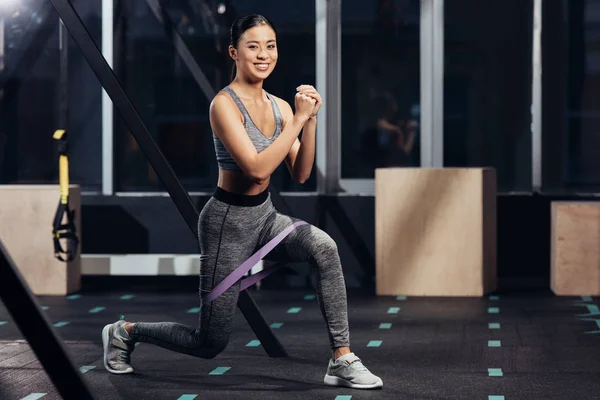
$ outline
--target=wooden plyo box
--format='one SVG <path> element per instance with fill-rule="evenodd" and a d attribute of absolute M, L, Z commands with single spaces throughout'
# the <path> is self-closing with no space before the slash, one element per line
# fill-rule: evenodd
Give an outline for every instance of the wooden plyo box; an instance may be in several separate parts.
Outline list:
<path fill-rule="evenodd" d="M 32 293 L 36 295 L 64 295 L 78 291 L 81 286 L 81 260 L 80 256 L 81 246 L 81 214 L 80 187 L 76 185 L 69 185 L 69 205 L 71 210 L 75 210 L 75 225 L 80 242 L 76 257 L 71 262 L 65 263 L 55 258 L 52 236 L 52 227 L 54 218 L 60 199 L 60 192 L 59 185 L 0 185 L 0 239 Z M 65 249 L 64 239 L 61 243 Z"/>
<path fill-rule="evenodd" d="M 596 296 L 600 295 L 600 202 L 570 202 L 556 201 L 551 203 L 551 290 L 557 295 L 585 295 Z"/>
<path fill-rule="evenodd" d="M 481 296 L 496 289 L 497 281 L 496 250 L 496 177 L 494 168 L 384 168 L 376 170 L 376 295 L 445 296 Z"/>

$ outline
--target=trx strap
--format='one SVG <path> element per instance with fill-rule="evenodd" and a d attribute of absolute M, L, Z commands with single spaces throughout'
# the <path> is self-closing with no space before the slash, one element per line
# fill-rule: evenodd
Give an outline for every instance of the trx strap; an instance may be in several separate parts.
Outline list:
<path fill-rule="evenodd" d="M 76 234 L 76 227 L 74 223 L 75 214 L 74 210 L 69 210 L 69 177 L 67 147 L 67 135 L 65 130 L 58 130 L 54 132 L 53 138 L 58 141 L 59 167 L 60 201 L 54 217 L 52 235 L 53 237 L 55 257 L 60 260 L 66 262 L 73 260 L 77 252 L 79 240 Z M 67 239 L 67 249 L 63 249 L 59 241 L 61 239 Z M 68 221 L 64 224 L 62 223 L 65 213 Z M 61 253 L 66 255 L 64 258 Z"/>
<path fill-rule="evenodd" d="M 208 304 L 236 283 L 255 265 L 261 260 L 286 237 L 297 227 L 308 223 L 300 221 L 289 226 L 255 253 L 215 287 L 210 293 L 202 297 L 201 304 Z M 258 282 L 275 271 L 278 267 L 271 267 L 241 280 L 240 292 L 245 289 Z"/>

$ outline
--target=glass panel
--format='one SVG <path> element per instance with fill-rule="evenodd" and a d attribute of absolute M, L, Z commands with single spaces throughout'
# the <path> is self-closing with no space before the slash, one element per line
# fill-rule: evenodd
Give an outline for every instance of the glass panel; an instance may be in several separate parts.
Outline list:
<path fill-rule="evenodd" d="M 52 135 L 56 129 L 66 128 L 69 133 L 70 182 L 81 185 L 83 190 L 99 190 L 101 186 L 101 154 L 98 150 L 101 146 L 100 107 L 100 85 L 69 35 L 69 69 L 68 96 L 69 121 L 66 127 L 59 127 L 58 113 L 60 58 L 58 23 L 54 9 L 48 2 L 16 1 L 1 3 L 0 8 L 0 31 L 3 47 L 0 51 L 0 73 L 4 85 L 0 102 L 1 111 L 0 146 L 0 184 L 45 184 L 58 182 L 58 160 Z M 100 1 L 88 2 L 76 2 L 75 6 L 86 26 L 95 38 L 100 38 L 99 22 Z M 36 37 L 34 33 L 45 27 L 42 34 Z"/>
<path fill-rule="evenodd" d="M 498 191 L 531 191 L 531 146 L 532 34 L 533 0 L 445 0 L 445 27 L 444 134 L 444 167 L 491 167 L 496 168 Z"/>
<path fill-rule="evenodd" d="M 69 142 L 70 160 L 70 180 L 75 183 L 79 182 L 85 190 L 102 191 L 102 86 L 80 50 L 69 34 L 68 90 L 69 100 L 69 128 L 71 133 Z M 102 45 L 102 0 L 72 2 L 83 23 L 96 45 L 100 50 Z"/>
<path fill-rule="evenodd" d="M 597 94 L 600 87 L 600 0 L 585 0 L 574 2 L 565 2 L 566 12 L 568 19 L 568 40 L 567 101 L 568 119 L 567 117 L 566 188 L 584 191 L 598 191 L 600 187 L 600 136 L 598 132 L 600 128 L 600 101 Z"/>
<path fill-rule="evenodd" d="M 374 179 L 374 168 L 394 166 L 420 166 L 419 132 L 420 72 L 420 2 L 416 0 L 378 0 L 374 2 L 348 1 L 343 0 L 342 5 L 342 115 L 341 141 L 342 179 Z"/>
<path fill-rule="evenodd" d="M 152 13 L 145 1 L 127 3 L 122 10 L 123 20 L 115 24 L 115 65 L 119 79 L 144 122 L 185 188 L 190 191 L 212 191 L 216 185 L 218 172 L 208 114 L 210 101 L 204 94 Z M 315 17 L 314 2 L 238 1 L 175 1 L 164 3 L 170 20 L 182 35 L 186 44 L 213 88 L 217 90 L 229 84 L 232 63 L 227 52 L 229 41 L 229 28 L 234 20 L 247 13 L 262 13 L 273 22 L 278 33 L 279 61 L 273 74 L 265 83 L 265 90 L 287 101 L 293 109 L 295 89 L 301 83 L 315 84 Z M 117 115 L 115 119 L 115 162 L 117 191 L 147 191 L 164 190 L 127 128 Z M 315 191 L 315 167 L 311 179 L 302 186 L 293 182 L 283 162 L 271 178 L 272 186 L 281 191 Z"/>

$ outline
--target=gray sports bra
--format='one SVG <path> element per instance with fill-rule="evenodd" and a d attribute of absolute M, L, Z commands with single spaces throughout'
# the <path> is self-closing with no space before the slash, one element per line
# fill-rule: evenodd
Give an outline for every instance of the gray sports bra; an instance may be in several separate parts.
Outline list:
<path fill-rule="evenodd" d="M 244 118 L 244 125 L 250 139 L 254 145 L 258 153 L 262 152 L 265 149 L 279 136 L 282 130 L 283 121 L 281 113 L 274 98 L 267 92 L 267 96 L 271 101 L 273 112 L 275 119 L 275 129 L 273 134 L 270 138 L 264 135 L 254 123 L 251 118 L 247 110 L 238 96 L 228 85 L 223 90 L 230 94 L 230 95 L 240 110 Z M 241 171 L 241 169 L 227 150 L 219 138 L 213 134 L 213 138 L 217 161 L 219 169 Z"/>

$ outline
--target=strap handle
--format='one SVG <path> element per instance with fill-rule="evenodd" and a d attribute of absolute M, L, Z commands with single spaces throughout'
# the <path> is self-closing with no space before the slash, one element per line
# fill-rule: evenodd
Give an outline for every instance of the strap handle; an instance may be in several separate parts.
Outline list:
<path fill-rule="evenodd" d="M 79 240 L 76 233 L 75 218 L 75 211 L 69 209 L 69 171 L 67 150 L 68 152 L 67 134 L 65 130 L 56 130 L 53 135 L 53 139 L 57 140 L 58 144 L 57 146 L 59 154 L 59 172 L 60 200 L 54 217 L 52 234 L 53 240 L 55 257 L 64 262 L 72 261 L 75 257 L 79 243 Z M 67 248 L 64 250 L 60 243 L 59 239 L 67 239 Z M 67 218 L 66 224 L 61 223 L 65 214 Z M 61 256 L 61 252 L 67 255 L 65 257 Z"/>

